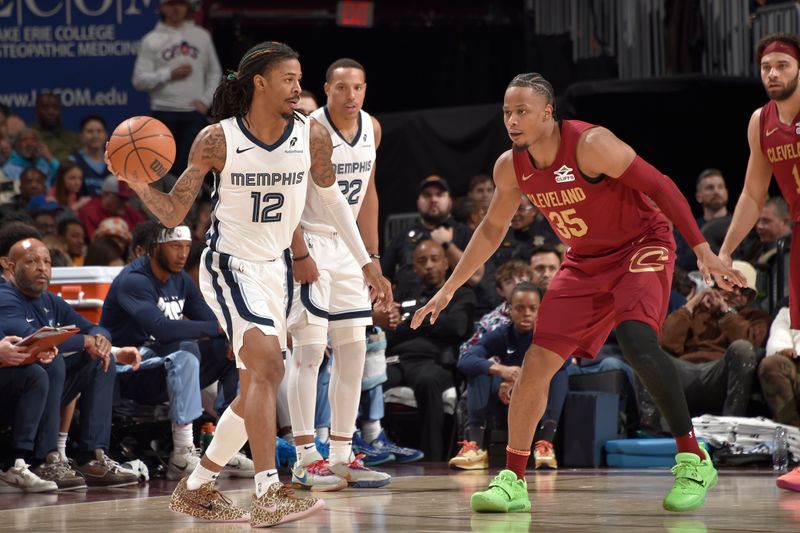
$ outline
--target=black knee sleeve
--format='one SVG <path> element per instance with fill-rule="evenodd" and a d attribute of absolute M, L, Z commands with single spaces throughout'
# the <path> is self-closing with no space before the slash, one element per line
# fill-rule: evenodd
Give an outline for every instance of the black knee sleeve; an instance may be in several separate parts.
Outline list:
<path fill-rule="evenodd" d="M 659 346 L 655 331 L 647 324 L 637 321 L 625 321 L 618 325 L 616 330 L 619 343 L 626 360 L 637 374 L 668 423 L 672 433 L 677 436 L 685 435 L 691 430 L 692 425 L 684 392 L 682 388 L 676 366 L 669 355 Z"/>

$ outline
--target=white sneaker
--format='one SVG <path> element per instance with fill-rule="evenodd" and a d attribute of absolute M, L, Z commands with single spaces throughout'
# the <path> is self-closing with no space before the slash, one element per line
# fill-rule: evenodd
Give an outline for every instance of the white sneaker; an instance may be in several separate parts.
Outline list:
<path fill-rule="evenodd" d="M 347 488 L 348 482 L 332 472 L 329 468 L 329 464 L 320 456 L 318 460 L 312 462 L 306 465 L 296 462 L 292 468 L 292 482 L 295 487 L 315 491 L 335 491 Z"/>
<path fill-rule="evenodd" d="M 178 450 L 174 450 L 170 456 L 169 464 L 167 470 L 166 476 L 168 480 L 176 481 L 191 473 L 200 462 L 200 455 L 199 450 L 192 446 L 188 446 Z"/>
<path fill-rule="evenodd" d="M 349 487 L 354 488 L 378 488 L 386 485 L 391 482 L 391 476 L 385 473 L 376 471 L 366 467 L 362 461 L 362 456 L 359 454 L 350 462 L 346 464 L 327 464 L 330 471 L 346 481 Z"/>
<path fill-rule="evenodd" d="M 220 478 L 221 477 L 252 478 L 255 474 L 254 462 L 241 452 L 237 452 L 229 461 L 221 472 Z"/>
<path fill-rule="evenodd" d="M 4 472 L 0 472 L 0 493 L 35 493 L 57 491 L 59 486 L 53 481 L 45 481 L 32 472 L 23 459 L 19 458 L 15 460 L 15 465 Z"/>

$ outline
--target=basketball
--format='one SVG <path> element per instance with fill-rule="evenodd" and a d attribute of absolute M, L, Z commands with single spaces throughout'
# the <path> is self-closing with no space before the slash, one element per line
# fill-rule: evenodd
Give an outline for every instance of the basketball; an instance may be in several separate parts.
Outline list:
<path fill-rule="evenodd" d="M 157 119 L 146 116 L 136 116 L 125 120 L 116 127 L 108 142 L 107 151 L 112 167 L 126 180 L 144 183 L 150 183 L 159 180 L 170 170 L 174 162 L 176 151 L 176 144 L 173 136 L 167 127 Z"/>

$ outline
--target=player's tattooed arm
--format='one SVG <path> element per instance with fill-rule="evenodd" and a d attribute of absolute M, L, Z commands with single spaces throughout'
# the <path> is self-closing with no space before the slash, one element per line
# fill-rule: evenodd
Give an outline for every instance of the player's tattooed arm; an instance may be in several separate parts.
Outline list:
<path fill-rule="evenodd" d="M 224 134 L 222 128 L 219 124 L 213 124 L 203 129 L 197 136 L 193 144 L 189 155 L 187 167 L 168 194 L 164 193 L 149 185 L 135 182 L 128 182 L 149 210 L 167 227 L 173 227 L 181 224 L 192 206 L 203 183 L 205 175 L 210 171 L 220 171 L 224 167 L 226 155 L 226 146 Z"/>
<path fill-rule="evenodd" d="M 310 134 L 311 176 L 315 184 L 323 188 L 333 186 L 336 182 L 336 178 L 331 160 L 332 152 L 332 144 L 330 136 L 326 128 L 313 119 L 309 121 L 310 125 Z"/>

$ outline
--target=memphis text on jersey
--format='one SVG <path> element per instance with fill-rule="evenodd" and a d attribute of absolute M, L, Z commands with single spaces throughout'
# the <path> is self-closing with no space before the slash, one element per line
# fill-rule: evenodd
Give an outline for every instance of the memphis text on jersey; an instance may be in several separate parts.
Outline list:
<path fill-rule="evenodd" d="M 531 202 L 539 209 L 561 207 L 576 204 L 585 200 L 587 196 L 581 186 L 566 189 L 530 194 L 527 195 Z"/>
<path fill-rule="evenodd" d="M 767 148 L 765 152 L 770 163 L 775 163 L 792 159 L 800 159 L 800 142 L 795 143 L 790 143 L 773 147 Z"/>
<path fill-rule="evenodd" d="M 304 177 L 305 171 L 298 172 L 278 173 L 271 173 L 267 172 L 261 173 L 230 173 L 231 185 L 238 186 L 256 187 L 280 185 L 293 185 L 302 183 Z"/>

